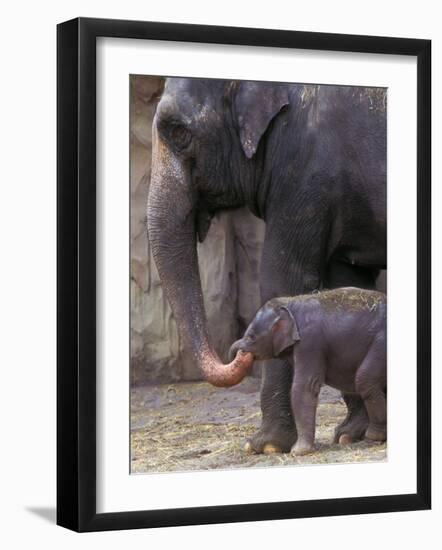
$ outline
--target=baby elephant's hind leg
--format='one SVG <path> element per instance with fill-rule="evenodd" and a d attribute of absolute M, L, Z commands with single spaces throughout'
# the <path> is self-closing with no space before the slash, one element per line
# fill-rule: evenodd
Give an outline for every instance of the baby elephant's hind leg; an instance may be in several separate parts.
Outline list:
<path fill-rule="evenodd" d="M 385 342 L 381 341 L 375 341 L 358 370 L 355 382 L 356 390 L 361 396 L 364 402 L 369 418 L 369 424 L 365 434 L 365 438 L 375 441 L 385 441 L 387 437 L 387 420 L 386 397 L 385 391 L 386 385 L 386 365 Z"/>

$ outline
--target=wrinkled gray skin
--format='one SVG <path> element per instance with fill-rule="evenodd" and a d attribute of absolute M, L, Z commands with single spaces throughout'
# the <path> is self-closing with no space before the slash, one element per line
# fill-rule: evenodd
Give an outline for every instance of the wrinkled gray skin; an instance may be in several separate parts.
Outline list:
<path fill-rule="evenodd" d="M 258 311 L 242 338 L 232 345 L 229 353 L 234 356 L 239 350 L 250 353 L 258 360 L 290 357 L 295 368 L 291 392 L 291 401 L 298 437 L 291 451 L 296 455 L 303 455 L 314 451 L 314 443 L 318 398 L 321 385 L 326 384 L 344 392 L 360 396 L 363 400 L 368 413 L 369 423 L 365 433 L 365 438 L 376 441 L 386 441 L 386 297 L 383 293 L 352 288 L 342 288 L 294 298 L 276 298 L 269 301 Z"/>
<path fill-rule="evenodd" d="M 246 206 L 267 223 L 260 276 L 261 303 L 277 296 L 302 294 L 323 287 L 351 286 L 372 288 L 379 268 L 386 267 L 386 119 L 384 92 L 378 89 L 294 85 L 197 79 L 168 78 L 153 124 L 153 162 L 147 214 L 149 237 L 162 284 L 173 311 L 184 347 L 190 351 L 209 382 L 225 386 L 240 382 L 251 366 L 250 355 L 235 359 L 229 366 L 222 366 L 208 339 L 197 260 L 196 239 L 204 240 L 210 225 L 210 219 L 216 211 Z M 289 451 L 296 440 L 296 431 L 291 412 L 289 393 L 293 372 L 286 361 L 278 359 L 264 364 L 261 395 L 262 427 L 247 444 L 247 449 L 257 452 Z M 337 435 L 351 439 L 360 439 L 367 429 L 367 414 L 361 398 L 344 394 L 349 412 Z"/>

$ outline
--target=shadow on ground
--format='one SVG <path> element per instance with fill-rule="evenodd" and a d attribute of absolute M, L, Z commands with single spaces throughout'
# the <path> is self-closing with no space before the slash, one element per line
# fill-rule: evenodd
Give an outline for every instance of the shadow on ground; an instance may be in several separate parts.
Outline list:
<path fill-rule="evenodd" d="M 56 511 L 55 507 L 39 507 L 35 506 L 33 507 L 27 507 L 26 510 L 31 513 L 37 516 L 50 523 L 55 524 L 56 522 Z"/>
<path fill-rule="evenodd" d="M 261 415 L 259 403 L 259 391 L 260 381 L 256 378 L 249 377 L 236 387 L 228 389 L 215 388 L 203 382 L 145 386 L 133 389 L 131 395 L 131 473 L 183 471 L 306 464 L 345 463 L 384 461 L 386 457 L 386 445 L 360 442 L 345 446 L 332 445 L 334 429 L 345 416 L 346 410 L 338 392 L 327 387 L 322 388 L 318 410 L 316 438 L 318 449 L 314 454 L 302 457 L 295 457 L 286 454 L 262 455 L 248 455 L 242 449 L 245 440 L 253 434 L 260 424 Z"/>

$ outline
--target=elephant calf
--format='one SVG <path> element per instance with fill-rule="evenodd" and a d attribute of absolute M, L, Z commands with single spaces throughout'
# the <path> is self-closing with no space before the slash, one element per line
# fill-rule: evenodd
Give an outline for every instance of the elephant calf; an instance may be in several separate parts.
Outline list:
<path fill-rule="evenodd" d="M 232 345 L 230 352 L 232 356 L 239 350 L 253 354 L 254 358 L 260 360 L 288 356 L 293 358 L 294 372 L 291 394 L 291 404 L 297 430 L 298 438 L 291 452 L 296 455 L 308 454 L 314 450 L 315 422 L 320 387 L 325 384 L 347 393 L 359 395 L 364 401 L 370 422 L 364 436 L 369 440 L 386 441 L 386 295 L 379 292 L 348 287 L 293 297 L 275 298 L 267 302 L 257 313 L 242 338 Z"/>

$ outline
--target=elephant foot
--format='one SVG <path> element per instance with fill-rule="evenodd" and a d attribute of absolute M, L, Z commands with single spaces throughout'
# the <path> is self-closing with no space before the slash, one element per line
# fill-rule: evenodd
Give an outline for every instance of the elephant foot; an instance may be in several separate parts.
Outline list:
<path fill-rule="evenodd" d="M 369 423 L 367 413 L 363 402 L 360 396 L 352 394 L 343 394 L 342 396 L 347 407 L 347 415 L 343 422 L 336 427 L 334 438 L 334 443 L 349 444 L 363 439 Z"/>
<path fill-rule="evenodd" d="M 283 453 L 289 453 L 296 439 L 296 429 L 278 428 L 268 429 L 262 428 L 244 444 L 244 451 L 248 453 L 266 454 Z"/>
<path fill-rule="evenodd" d="M 309 443 L 300 441 L 298 440 L 292 448 L 291 451 L 291 455 L 296 456 L 302 456 L 313 453 L 315 451 L 315 447 L 314 444 Z"/>
<path fill-rule="evenodd" d="M 348 445 L 352 443 L 353 441 L 352 437 L 349 434 L 345 433 L 344 433 L 339 436 L 339 438 L 338 443 L 341 445 Z"/>
<path fill-rule="evenodd" d="M 334 439 L 334 443 L 338 443 L 344 445 L 350 444 L 354 442 L 359 441 L 363 439 L 366 433 L 367 427 L 367 422 L 361 419 L 361 422 L 340 426 L 338 426 L 335 431 Z"/>
<path fill-rule="evenodd" d="M 262 450 L 262 454 L 271 455 L 269 454 L 282 453 L 281 448 L 270 443 L 268 443 L 263 446 Z M 253 447 L 250 441 L 246 441 L 245 445 L 244 446 L 244 451 L 249 454 L 256 454 L 256 452 Z"/>
<path fill-rule="evenodd" d="M 348 420 L 343 422 L 336 428 L 334 436 L 334 443 L 345 445 L 364 439 L 368 426 L 368 418 L 364 410 L 362 413 L 354 416 Z"/>
<path fill-rule="evenodd" d="M 368 440 L 375 442 L 382 442 L 386 441 L 387 437 L 386 429 L 382 427 L 380 427 L 369 425 L 365 433 L 365 438 Z"/>

